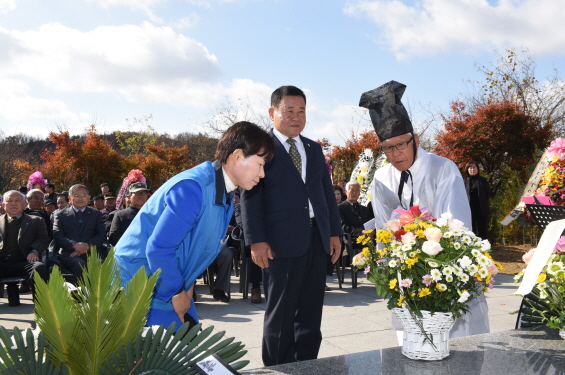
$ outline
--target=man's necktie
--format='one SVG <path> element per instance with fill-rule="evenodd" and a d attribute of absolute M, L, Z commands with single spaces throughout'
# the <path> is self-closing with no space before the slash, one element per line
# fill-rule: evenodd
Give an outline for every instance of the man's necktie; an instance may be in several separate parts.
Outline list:
<path fill-rule="evenodd" d="M 300 154 L 296 146 L 296 140 L 291 138 L 289 138 L 285 141 L 290 144 L 289 154 L 293 162 L 298 170 L 299 174 L 302 174 L 302 163 Z"/>
<path fill-rule="evenodd" d="M 353 205 L 354 211 L 359 217 L 360 215 L 359 203 L 354 203 Z"/>
<path fill-rule="evenodd" d="M 77 221 L 82 224 L 83 216 L 84 212 L 79 210 L 79 211 L 76 212 Z"/>

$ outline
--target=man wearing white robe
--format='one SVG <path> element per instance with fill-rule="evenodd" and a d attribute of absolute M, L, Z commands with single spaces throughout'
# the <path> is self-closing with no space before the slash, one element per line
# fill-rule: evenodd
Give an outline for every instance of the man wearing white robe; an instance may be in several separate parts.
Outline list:
<path fill-rule="evenodd" d="M 370 109 L 371 118 L 377 134 L 381 142 L 381 147 L 389 163 L 375 172 L 370 198 L 374 212 L 376 229 L 384 228 L 387 221 L 398 218 L 399 214 L 392 211 L 396 209 L 408 209 L 412 206 L 426 207 L 435 217 L 439 217 L 444 213 L 452 213 L 452 220 L 457 219 L 464 223 L 467 227 L 471 227 L 471 213 L 461 173 L 451 160 L 427 152 L 419 147 L 419 137 L 413 131 L 412 125 L 400 100 L 406 86 L 392 80 L 391 82 L 364 94 L 361 98 L 360 106 Z M 457 319 L 449 334 L 451 338 L 490 332 L 488 317 L 488 308 L 484 294 L 469 302 L 469 312 Z M 403 327 L 393 314 L 393 328 L 400 331 Z M 400 187 L 401 177 L 406 181 Z"/>

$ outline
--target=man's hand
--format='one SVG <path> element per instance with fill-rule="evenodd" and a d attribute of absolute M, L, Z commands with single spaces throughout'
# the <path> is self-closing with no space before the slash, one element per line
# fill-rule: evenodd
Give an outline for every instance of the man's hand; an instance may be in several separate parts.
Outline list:
<path fill-rule="evenodd" d="M 172 302 L 173 308 L 179 317 L 180 321 L 183 323 L 185 322 L 184 317 L 190 308 L 190 302 L 192 298 L 193 290 L 193 286 L 188 292 L 182 291 L 172 297 Z"/>
<path fill-rule="evenodd" d="M 334 236 L 330 238 L 330 248 L 331 262 L 334 263 L 337 261 L 341 253 L 341 244 L 339 236 Z"/>
<path fill-rule="evenodd" d="M 77 242 L 72 247 L 74 251 L 70 254 L 71 257 L 76 256 L 82 255 L 87 253 L 89 249 L 89 245 L 87 243 L 81 242 Z"/>
<path fill-rule="evenodd" d="M 262 242 L 260 243 L 256 243 L 251 245 L 251 254 L 253 262 L 262 268 L 268 268 L 268 259 L 273 259 L 272 251 L 270 245 L 266 242 Z"/>
<path fill-rule="evenodd" d="M 27 261 L 30 262 L 34 262 L 39 261 L 39 257 L 37 253 L 35 251 L 31 251 L 28 255 L 27 257 Z"/>
<path fill-rule="evenodd" d="M 227 234 L 231 234 L 232 233 L 234 228 L 236 227 L 232 225 L 228 225 Z"/>

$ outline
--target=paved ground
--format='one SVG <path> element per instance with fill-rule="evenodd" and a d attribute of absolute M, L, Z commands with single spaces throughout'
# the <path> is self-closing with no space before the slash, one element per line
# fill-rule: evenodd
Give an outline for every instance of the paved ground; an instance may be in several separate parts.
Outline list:
<path fill-rule="evenodd" d="M 327 283 L 333 290 L 326 293 L 322 326 L 323 340 L 319 354 L 320 358 L 352 353 L 368 351 L 397 345 L 396 333 L 391 328 L 391 313 L 387 310 L 385 300 L 377 298 L 372 284 L 360 278 L 358 288 L 352 289 L 351 284 L 347 278 L 343 289 L 338 289 L 336 278 L 328 277 Z M 227 304 L 215 301 L 209 293 L 208 286 L 198 282 L 196 289 L 198 295 L 197 310 L 204 326 L 213 325 L 217 331 L 226 331 L 226 335 L 234 337 L 245 344 L 248 353 L 244 358 L 250 360 L 250 364 L 246 369 L 262 367 L 261 354 L 261 344 L 264 303 L 255 305 L 243 299 L 241 294 L 237 292 L 237 279 L 232 276 L 232 300 Z M 515 315 L 508 314 L 518 309 L 522 299 L 512 294 L 518 287 L 513 282 L 513 276 L 498 274 L 497 279 L 497 287 L 487 294 L 491 332 L 514 329 Z M 18 307 L 9 307 L 6 298 L 0 299 L 0 324 L 10 330 L 15 326 L 25 329 L 33 324 L 33 307 L 30 293 L 22 295 L 22 305 Z"/>

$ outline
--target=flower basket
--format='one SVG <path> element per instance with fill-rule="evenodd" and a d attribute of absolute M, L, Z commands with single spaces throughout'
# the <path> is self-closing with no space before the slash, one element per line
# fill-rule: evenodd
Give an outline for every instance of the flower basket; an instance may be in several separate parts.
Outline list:
<path fill-rule="evenodd" d="M 432 315 L 429 311 L 422 310 L 421 326 L 426 335 L 422 334 L 419 322 L 415 321 L 408 309 L 402 308 L 394 308 L 392 311 L 400 321 L 404 328 L 403 339 L 402 354 L 411 359 L 424 360 L 441 360 L 449 355 L 449 333 L 455 321 L 452 313 L 447 313 L 437 312 Z"/>

